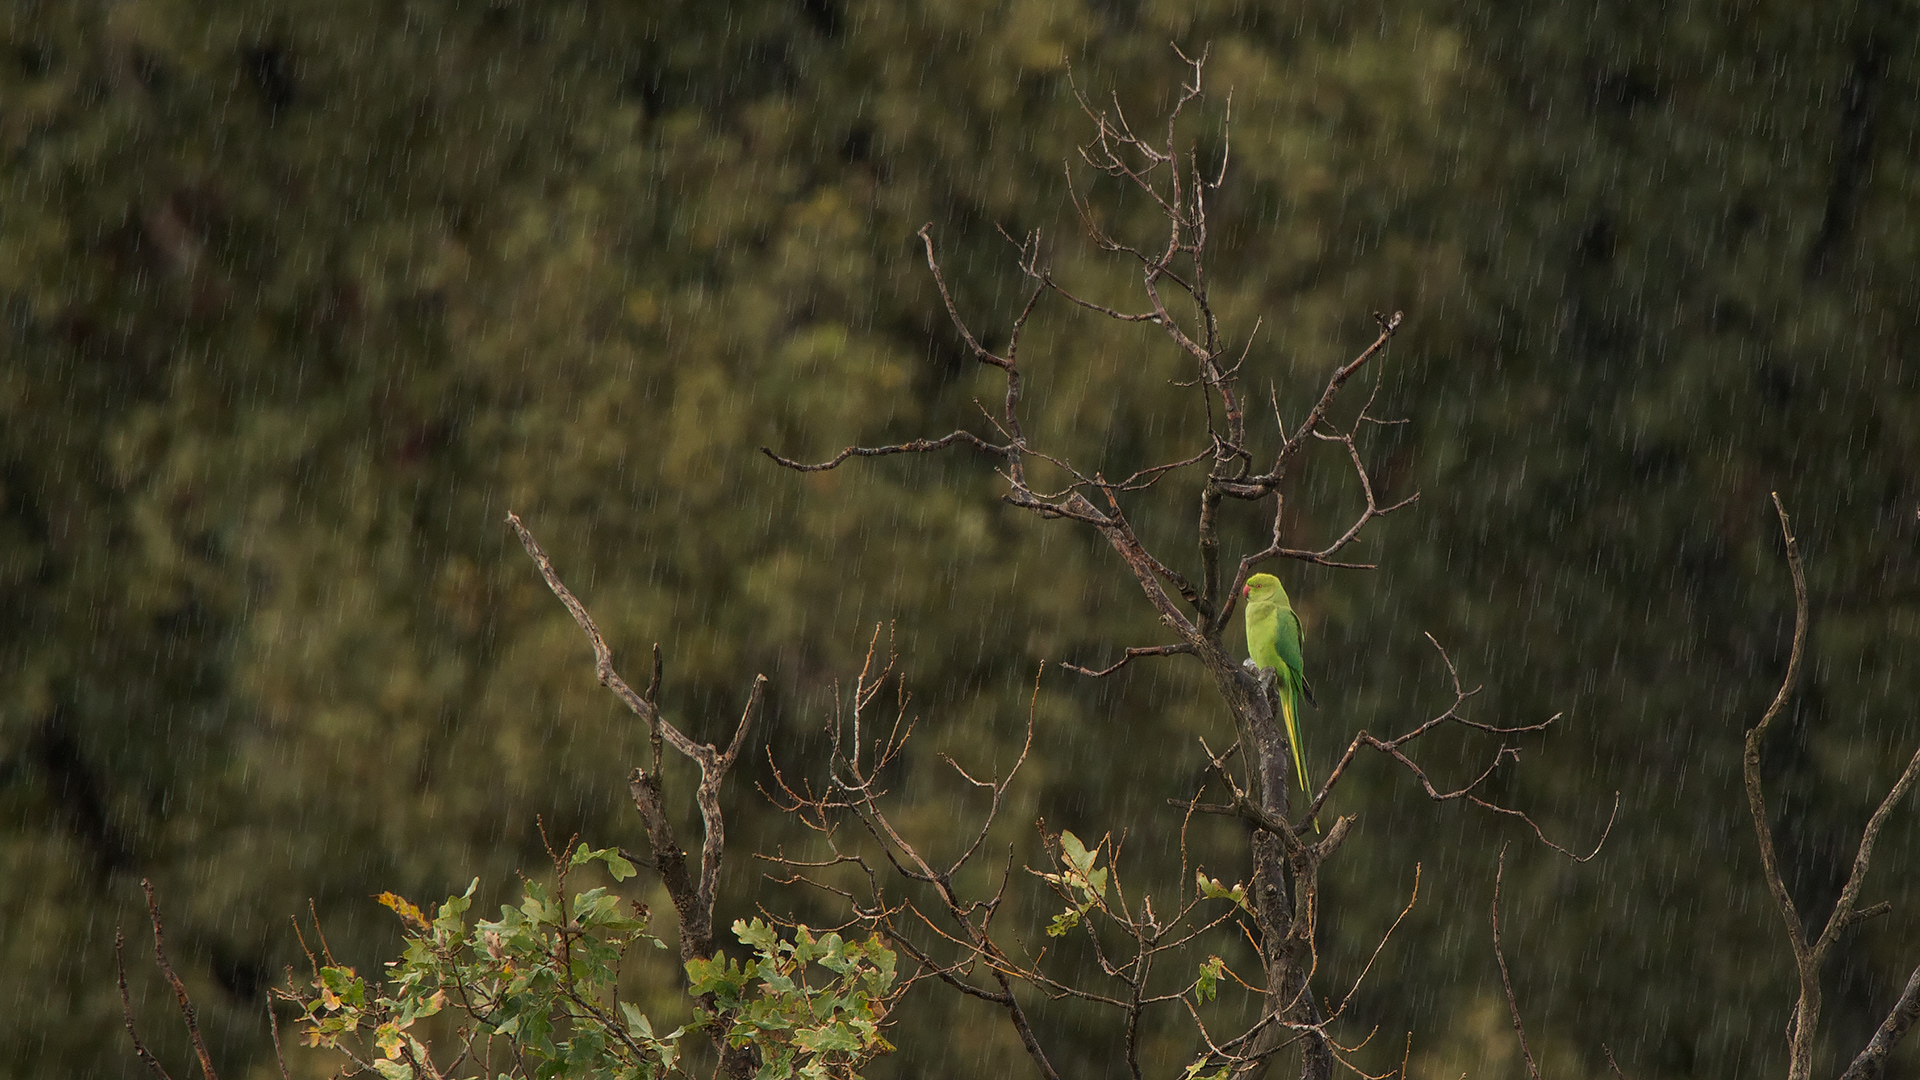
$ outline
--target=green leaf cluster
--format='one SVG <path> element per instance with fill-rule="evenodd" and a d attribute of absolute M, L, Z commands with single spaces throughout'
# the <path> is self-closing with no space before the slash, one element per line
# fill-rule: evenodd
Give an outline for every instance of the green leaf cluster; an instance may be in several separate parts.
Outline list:
<path fill-rule="evenodd" d="M 633 1001 L 621 999 L 621 962 L 635 945 L 665 948 L 649 931 L 646 909 L 602 887 L 566 895 L 564 874 L 556 889 L 526 880 L 519 904 L 502 906 L 498 920 L 468 919 L 479 882 L 441 903 L 431 915 L 391 892 L 379 897 L 404 925 L 404 950 L 375 985 L 348 966 L 316 961 L 309 985 L 279 992 L 299 1007 L 298 1026 L 304 1045 L 343 1056 L 352 1067 L 392 1080 L 453 1076 L 649 1080 L 689 1074 L 681 1040 L 691 1031 L 714 1029 L 733 1046 L 752 1050 L 763 1078 L 856 1079 L 863 1063 L 894 1048 L 880 1033 L 890 1003 L 897 995 L 895 953 L 876 937 L 861 942 L 797 927 L 789 939 L 761 920 L 735 922 L 734 933 L 752 952 L 745 963 L 720 955 L 686 961 L 687 994 L 698 1001 L 695 1019 L 661 1034 Z M 633 866 L 615 850 L 580 846 L 569 859 L 569 868 L 600 861 L 618 881 L 633 876 Z M 436 1017 L 452 1021 L 431 1033 L 423 1022 Z"/>
<path fill-rule="evenodd" d="M 735 936 L 752 950 L 753 958 L 742 964 L 722 956 L 686 961 L 690 994 L 711 996 L 718 1022 L 725 1023 L 725 1036 L 733 1046 L 756 1048 L 761 1063 L 758 1075 L 763 1080 L 797 1077 L 814 1080 L 836 1077 L 856 1078 L 863 1062 L 895 1049 L 880 1033 L 890 1002 L 895 996 L 896 956 L 877 935 L 860 942 L 834 932 L 818 935 L 804 926 L 796 926 L 790 939 L 781 937 L 772 926 L 758 918 L 733 922 Z"/>
<path fill-rule="evenodd" d="M 1107 894 L 1108 868 L 1095 866 L 1105 848 L 1104 840 L 1090 851 L 1072 831 L 1062 831 L 1059 838 L 1059 856 L 1065 866 L 1060 872 L 1041 874 L 1042 878 L 1068 899 L 1070 907 L 1053 917 L 1046 930 L 1048 936 L 1061 937 L 1073 930 L 1092 909 L 1103 902 Z"/>
<path fill-rule="evenodd" d="M 549 1080 L 595 1077 L 652 1080 L 677 1074 L 684 1028 L 657 1035 L 647 1017 L 619 997 L 620 963 L 634 944 L 663 945 L 649 933 L 645 909 L 601 887 L 566 896 L 532 880 L 524 883 L 520 904 L 502 907 L 498 920 L 467 919 L 479 883 L 477 878 L 463 894 L 446 899 L 431 915 L 391 892 L 379 899 L 402 919 L 405 949 L 375 986 L 349 966 L 317 962 L 309 986 L 280 992 L 302 1009 L 298 1024 L 304 1045 L 341 1054 L 353 1065 L 389 1080 L 413 1080 L 417 1077 L 510 1075 Z M 590 851 L 582 844 L 570 863 L 604 862 L 617 879 L 632 876 L 632 866 L 611 850 Z M 424 1032 L 421 1022 L 445 1012 L 454 1022 L 436 1038 Z"/>

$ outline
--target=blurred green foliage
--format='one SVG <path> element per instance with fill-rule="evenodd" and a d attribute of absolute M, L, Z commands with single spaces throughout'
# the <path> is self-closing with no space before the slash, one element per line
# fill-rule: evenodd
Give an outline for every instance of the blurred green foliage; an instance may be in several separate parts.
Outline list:
<path fill-rule="evenodd" d="M 834 680 L 856 671 L 874 621 L 896 621 L 921 720 L 896 820 L 936 839 L 977 806 L 936 752 L 991 770 L 1018 753 L 1034 667 L 1156 642 L 1154 618 L 1099 544 L 996 504 L 990 465 L 967 457 L 890 461 L 799 479 L 753 451 L 805 454 L 982 424 L 972 400 L 993 392 L 947 326 L 911 235 L 927 219 L 973 325 L 1004 328 L 1020 288 L 998 226 L 1047 229 L 1059 278 L 1123 305 L 1132 273 L 1080 242 L 1061 170 L 1086 128 L 1071 87 L 1151 117 L 1182 74 L 1168 43 L 1211 49 L 1209 106 L 1191 132 L 1209 156 L 1232 91 L 1232 173 L 1214 206 L 1214 299 L 1251 353 L 1244 377 L 1297 413 L 1327 369 L 1370 339 L 1369 310 L 1407 310 L 1382 399 L 1411 425 L 1384 431 L 1369 454 L 1388 492 L 1424 495 L 1368 541 L 1372 575 L 1286 567 L 1322 703 L 1305 740 L 1323 769 L 1353 729 L 1400 730 L 1446 696 L 1425 630 L 1452 649 L 1486 719 L 1567 716 L 1496 789 L 1577 847 L 1622 792 L 1621 822 L 1598 860 L 1579 866 L 1522 843 L 1509 868 L 1507 945 L 1537 1051 L 1556 1077 L 1605 1076 L 1602 1043 L 1638 1078 L 1764 1075 L 1776 1068 L 1792 978 L 1738 793 L 1738 742 L 1782 672 L 1791 600 L 1765 493 L 1779 489 L 1800 526 L 1817 614 L 1809 679 L 1767 760 L 1795 892 L 1816 912 L 1835 894 L 1859 824 L 1915 743 L 1920 637 L 1920 167 L 1916 10 L 1903 0 L 1694 6 L 983 0 L 604 3 L 22 0 L 0 14 L 0 904 L 0 1073 L 131 1076 L 111 974 L 112 926 L 140 922 L 138 876 L 154 877 L 226 1076 L 268 1075 L 263 991 L 300 952 L 287 920 L 312 898 L 342 961 L 371 965 L 401 945 L 371 894 L 445 895 L 477 875 L 498 889 L 541 858 L 533 817 L 604 843 L 641 841 L 621 778 L 646 741 L 593 680 L 586 647 L 499 524 L 510 507 L 528 519 L 635 674 L 656 640 L 668 657 L 663 703 L 701 739 L 727 731 L 756 671 L 773 676 L 765 748 L 786 767 L 809 760 Z M 1402 904 L 1417 861 L 1432 884 L 1354 1007 L 1394 1063 L 1411 1027 L 1415 1076 L 1518 1075 L 1482 915 L 1505 822 L 1427 803 L 1404 777 L 1371 763 L 1330 808 L 1362 820 L 1328 877 L 1324 985 L 1343 988 Z M 1129 880 L 1179 877 L 1169 797 L 1188 797 L 1225 725 L 1211 692 L 1176 657 L 1094 684 L 1050 668 L 1038 688 L 1036 750 L 998 838 L 1033 862 L 1036 817 L 1092 835 L 1131 828 Z M 1109 475 L 1173 456 L 1205 429 L 1166 341 L 1070 311 L 1046 310 L 1028 338 L 1030 436 Z M 1908 807 L 1883 839 L 1868 898 L 1898 902 L 1848 941 L 1831 974 L 1829 1055 L 1852 1053 L 1919 956 L 1920 816 Z M 1024 1069 L 1017 1040 L 984 1006 L 930 995 L 901 1012 L 875 1075 L 996 1076 Z M 746 849 L 799 841 L 740 775 L 723 918 L 818 903 L 764 884 Z M 1358 498 L 1332 453 L 1295 481 L 1292 526 L 1309 542 L 1339 526 Z M 1036 1002 L 1036 1014 L 1076 1077 L 1108 1074 L 1112 1033 L 1084 1011 Z M 1165 557 L 1183 565 L 1192 491 L 1172 482 L 1130 511 Z M 1194 854 L 1215 877 L 1240 877 L 1231 828 L 1196 826 Z M 1146 230 L 1152 209 L 1095 186 L 1108 228 Z M 1430 747 L 1435 772 L 1468 777 L 1490 747 Z M 1190 1060 L 1184 1021 L 1149 1038 L 1163 1072 Z M 650 1013 L 681 995 L 667 964 L 632 989 Z M 151 992 L 153 1042 L 185 1061 Z M 1051 900 L 1010 900 L 1039 937 Z"/>
<path fill-rule="evenodd" d="M 591 850 L 583 843 L 569 856 L 555 855 L 555 884 L 526 879 L 518 905 L 502 905 L 499 920 L 466 921 L 479 881 L 437 906 L 433 916 L 391 892 L 378 899 L 403 920 L 405 952 L 373 984 L 326 952 L 308 955 L 311 977 L 273 993 L 298 1007 L 297 1028 L 304 1045 L 326 1052 L 320 1060 L 337 1069 L 394 1080 L 439 1077 L 539 1076 L 544 1080 L 660 1080 L 709 1072 L 696 1057 L 690 1070 L 681 1042 L 689 1029 L 730 1021 L 719 1035 L 735 1046 L 753 1048 L 764 1076 L 856 1080 L 865 1061 L 893 1049 L 878 1032 L 888 1004 L 898 998 L 896 956 L 876 936 L 862 942 L 797 926 L 785 937 L 759 918 L 734 921 L 734 935 L 753 951 L 745 965 L 722 956 L 686 960 L 687 996 L 712 999 L 695 1008 L 695 1022 L 661 1034 L 632 1002 L 620 1000 L 621 971 L 631 950 L 668 947 L 650 932 L 647 908 L 604 886 L 570 894 L 569 871 L 601 861 L 617 883 L 635 877 L 635 866 L 613 849 Z"/>

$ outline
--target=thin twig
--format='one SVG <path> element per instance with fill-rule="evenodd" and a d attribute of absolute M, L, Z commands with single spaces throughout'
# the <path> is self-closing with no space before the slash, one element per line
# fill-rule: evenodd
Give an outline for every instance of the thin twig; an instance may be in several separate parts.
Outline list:
<path fill-rule="evenodd" d="M 152 1072 L 163 1080 L 172 1080 L 160 1062 L 145 1045 L 137 1033 L 134 1012 L 127 983 L 124 959 L 124 935 L 116 929 L 115 954 L 118 985 L 123 1007 L 124 1024 L 137 1056 Z"/>
<path fill-rule="evenodd" d="M 149 879 L 142 878 L 141 885 L 145 896 L 155 938 L 155 954 L 158 965 L 175 993 L 177 1003 L 199 1063 L 206 1080 L 218 1080 L 197 1021 L 197 1013 L 185 986 L 168 959 L 165 952 L 163 924 L 154 889 Z"/>
<path fill-rule="evenodd" d="M 273 1000 L 270 994 L 265 1005 L 269 1019 L 271 1039 L 275 1053 L 275 1061 L 283 1080 L 292 1080 L 285 1059 L 277 1017 L 273 1007 Z"/>
<path fill-rule="evenodd" d="M 1529 815 L 1521 811 L 1497 805 L 1470 794 L 1466 796 L 1467 801 L 1495 813 L 1519 818 L 1533 830 L 1542 844 L 1577 863 L 1585 863 L 1596 857 L 1603 848 L 1617 817 L 1621 799 L 1620 792 L 1616 791 L 1615 801 L 1601 836 L 1591 850 L 1585 855 L 1579 855 L 1572 850 L 1548 838 L 1537 822 Z"/>
<path fill-rule="evenodd" d="M 1523 1024 L 1501 944 L 1500 917 L 1499 905 L 1506 849 L 1504 844 L 1499 856 L 1492 902 L 1492 933 L 1493 945 L 1501 976 L 1503 987 L 1517 1035 L 1531 1080 L 1540 1080 L 1540 1073 L 1530 1048 Z"/>
<path fill-rule="evenodd" d="M 1010 448 L 993 444 L 965 430 L 957 431 L 937 439 L 918 439 L 899 444 L 876 447 L 849 446 L 824 462 L 809 464 L 786 458 L 763 446 L 759 448 L 763 454 L 783 467 L 799 472 L 814 472 L 832 470 L 850 458 L 867 458 L 901 454 L 934 452 L 958 443 L 995 455 L 1004 456 Z"/>
<path fill-rule="evenodd" d="M 1787 670 L 1778 692 L 1758 723 L 1746 733 L 1743 760 L 1745 788 L 1759 846 L 1764 877 L 1782 917 L 1802 990 L 1788 1027 L 1790 1080 L 1808 1080 L 1812 1071 L 1813 1032 L 1820 1007 L 1819 973 L 1813 952 L 1806 939 L 1803 922 L 1781 874 L 1761 779 L 1760 744 L 1770 726 L 1784 709 L 1796 689 L 1801 669 L 1808 623 L 1808 601 L 1800 553 L 1787 513 L 1776 491 L 1772 496 L 1784 540 L 1795 600 L 1795 623 Z"/>
<path fill-rule="evenodd" d="M 1064 662 L 1060 665 L 1065 669 L 1090 677 L 1104 677 L 1110 675 L 1124 667 L 1131 661 L 1137 658 L 1192 654 L 1195 650 L 1191 644 L 1149 647 L 1131 647 L 1126 649 L 1123 658 L 1107 668 L 1095 670 Z"/>

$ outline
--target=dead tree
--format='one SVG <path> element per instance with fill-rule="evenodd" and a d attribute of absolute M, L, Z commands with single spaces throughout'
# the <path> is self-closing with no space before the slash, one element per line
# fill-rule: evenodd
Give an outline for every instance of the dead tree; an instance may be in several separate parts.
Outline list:
<path fill-rule="evenodd" d="M 1224 754 L 1213 759 L 1226 802 L 1191 802 L 1190 812 L 1232 815 L 1248 823 L 1252 870 L 1248 907 L 1262 960 L 1265 1010 L 1251 1031 L 1209 1046 L 1208 1057 L 1242 1076 L 1264 1071 L 1273 1052 L 1297 1041 L 1303 1048 L 1305 1080 L 1326 1080 L 1339 1056 L 1312 991 L 1321 868 L 1346 839 L 1354 818 L 1342 815 L 1318 838 L 1302 825 L 1313 820 L 1362 749 L 1375 750 L 1411 770 L 1430 799 L 1464 801 L 1534 824 L 1523 812 L 1483 800 L 1475 790 L 1513 751 L 1501 743 L 1484 772 L 1462 788 L 1444 790 L 1406 753 L 1409 743 L 1446 724 L 1462 724 L 1499 737 L 1541 730 L 1554 720 L 1506 728 L 1467 720 L 1458 709 L 1471 696 L 1454 673 L 1454 707 L 1392 739 L 1360 732 L 1325 783 L 1302 807 L 1290 806 L 1290 752 L 1272 688 L 1231 655 L 1224 641 L 1249 577 L 1270 560 L 1289 559 L 1332 568 L 1371 569 L 1343 555 L 1373 520 L 1412 505 L 1419 496 L 1382 501 L 1361 448 L 1377 398 L 1379 361 L 1402 324 L 1402 315 L 1374 313 L 1375 337 L 1358 355 L 1333 367 L 1313 405 L 1291 425 L 1270 393 L 1274 431 L 1264 436 L 1250 430 L 1249 397 L 1239 378 L 1254 336 L 1236 342 L 1209 295 L 1207 199 L 1224 183 L 1229 152 L 1208 168 L 1180 139 L 1180 117 L 1202 97 L 1203 59 L 1184 58 L 1191 72 L 1157 133 L 1138 134 L 1115 99 L 1109 111 L 1080 99 L 1094 134 L 1080 152 L 1084 165 L 1150 201 L 1164 219 L 1164 235 L 1139 242 L 1107 232 L 1088 198 L 1072 194 L 1082 223 L 1095 247 L 1138 268 L 1140 297 L 1130 308 L 1080 294 L 1053 276 L 1037 231 L 1016 243 L 1027 295 L 998 352 L 985 347 L 948 288 L 929 225 L 919 231 L 931 275 L 954 327 L 973 359 L 1004 376 L 1004 395 L 990 437 L 967 430 L 885 446 L 849 446 L 825 461 L 805 463 L 762 448 L 780 466 L 805 473 L 833 469 L 851 460 L 964 448 L 999 460 L 1006 502 L 1041 517 L 1090 527 L 1109 543 L 1170 636 L 1169 642 L 1127 648 L 1117 662 L 1098 670 L 1068 665 L 1083 676 L 1106 677 L 1138 658 L 1184 656 L 1201 664 L 1228 708 L 1245 771 L 1235 776 Z M 1058 303 L 1161 335 L 1192 365 L 1190 383 L 1206 413 L 1206 439 L 1185 457 L 1140 468 L 1119 480 L 1083 469 L 1029 434 L 1022 414 L 1024 329 L 1046 303 Z M 1042 1076 L 1055 1075 L 1014 998 L 1013 983 L 1023 980 L 1057 991 L 1041 973 L 1012 964 L 975 920 L 990 919 L 995 905 L 949 895 L 952 870 L 936 870 L 888 826 L 871 797 L 871 775 L 842 768 L 823 792 L 788 792 L 788 808 L 817 819 L 830 809 L 859 813 L 906 876 L 939 888 L 949 925 L 942 929 L 966 954 L 961 960 L 927 961 L 964 992 L 1004 1005 Z M 1365 505 L 1344 530 L 1322 543 L 1302 544 L 1291 538 L 1280 489 L 1307 446 L 1329 443 L 1343 448 Z M 1147 547 L 1128 516 L 1129 499 L 1177 472 L 1201 476 L 1191 576 Z M 1268 543 L 1236 557 L 1222 551 L 1221 516 L 1240 506 L 1264 517 Z M 1371 364 L 1377 369 L 1372 392 L 1343 426 L 1333 420 L 1345 388 Z M 958 984 L 952 974 L 970 962 L 984 965 L 995 988 Z M 1144 987 L 1122 1002 L 1133 1037 Z M 889 910 L 877 896 L 872 918 Z M 1124 1052 L 1138 1070 L 1131 1041 Z"/>

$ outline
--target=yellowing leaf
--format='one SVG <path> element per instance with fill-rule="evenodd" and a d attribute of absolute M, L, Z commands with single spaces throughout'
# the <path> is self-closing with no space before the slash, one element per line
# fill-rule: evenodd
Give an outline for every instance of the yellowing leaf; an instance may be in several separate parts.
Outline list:
<path fill-rule="evenodd" d="M 377 898 L 379 903 L 393 911 L 410 924 L 424 929 L 430 924 L 419 907 L 396 894 L 389 891 L 380 894 Z"/>

